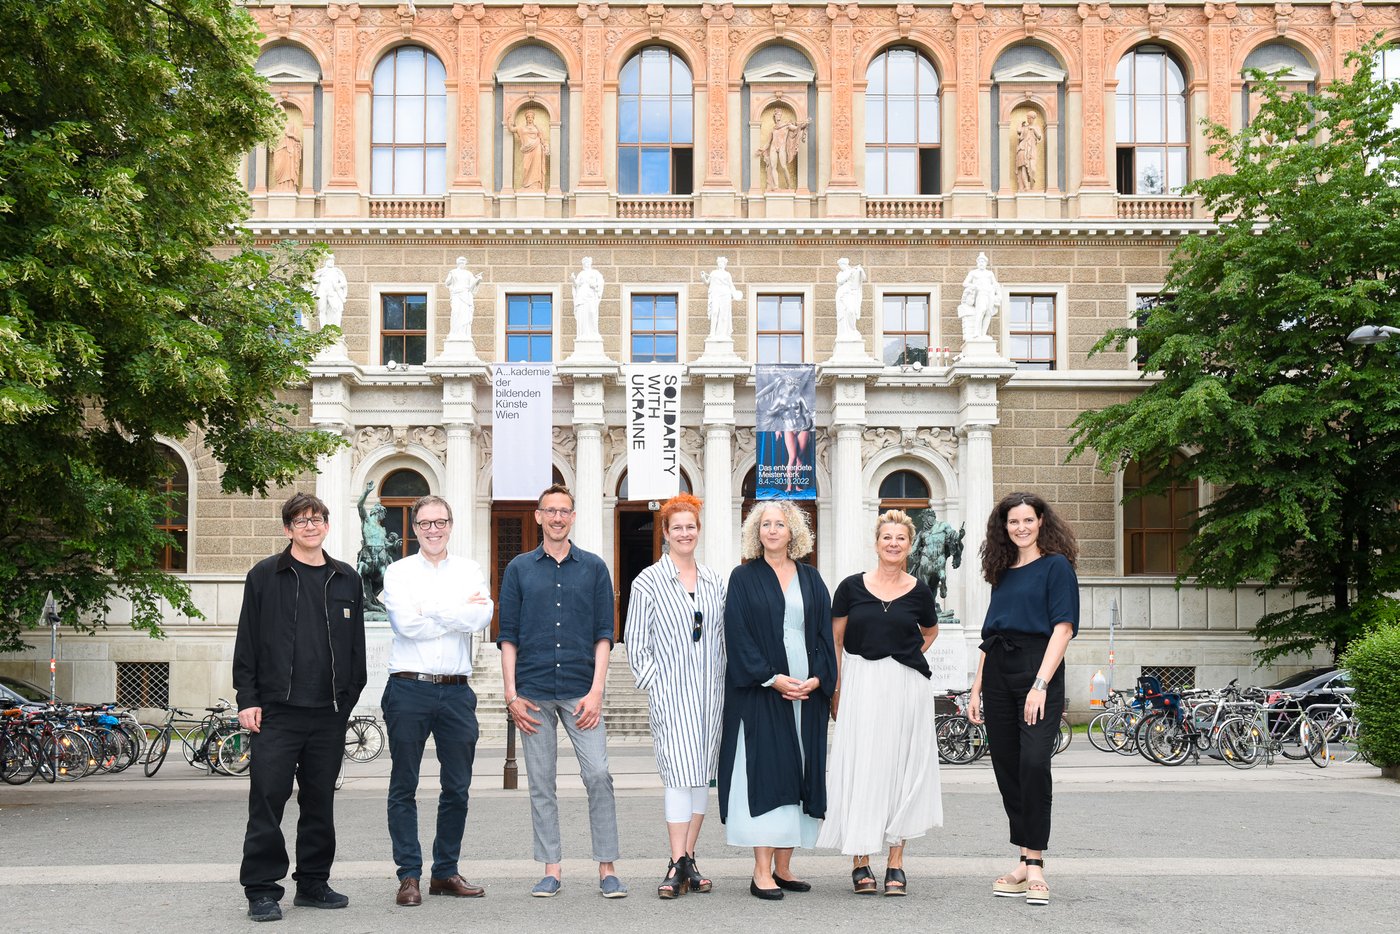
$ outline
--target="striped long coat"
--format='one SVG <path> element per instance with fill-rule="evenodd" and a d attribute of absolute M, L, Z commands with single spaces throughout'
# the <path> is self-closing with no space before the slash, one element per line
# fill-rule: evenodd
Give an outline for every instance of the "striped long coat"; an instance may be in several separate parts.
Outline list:
<path fill-rule="evenodd" d="M 716 774 L 722 723 L 725 672 L 724 609 L 726 585 L 720 576 L 702 564 L 697 566 L 697 593 L 693 603 L 670 557 L 665 555 L 633 580 L 626 623 L 625 636 L 629 663 L 639 688 L 648 694 L 649 718 L 658 770 L 665 788 L 704 787 Z M 700 642 L 693 640 L 694 614 L 697 608 L 703 615 Z"/>

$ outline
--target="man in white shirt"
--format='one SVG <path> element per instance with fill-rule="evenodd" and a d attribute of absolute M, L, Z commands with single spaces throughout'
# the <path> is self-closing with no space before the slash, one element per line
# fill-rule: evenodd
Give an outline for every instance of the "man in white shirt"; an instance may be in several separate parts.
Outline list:
<path fill-rule="evenodd" d="M 486 893 L 461 877 L 458 870 L 478 728 L 475 695 L 470 685 L 472 634 L 489 626 L 493 608 L 481 567 L 471 559 L 447 553 L 453 523 L 450 505 L 438 496 L 423 496 L 413 505 L 413 523 L 420 551 L 387 567 L 382 595 L 393 633 L 388 679 L 382 701 L 392 761 L 388 800 L 388 824 L 399 881 L 396 903 L 401 906 L 421 905 L 422 854 L 419 841 L 416 796 L 420 766 L 428 735 L 432 734 L 441 770 L 441 783 L 429 894 L 479 898 Z"/>

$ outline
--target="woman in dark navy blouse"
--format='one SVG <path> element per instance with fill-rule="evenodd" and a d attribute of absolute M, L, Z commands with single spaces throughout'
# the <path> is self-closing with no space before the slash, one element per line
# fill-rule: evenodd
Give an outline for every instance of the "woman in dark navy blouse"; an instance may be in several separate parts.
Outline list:
<path fill-rule="evenodd" d="M 985 719 L 994 771 L 1010 825 L 1010 842 L 1020 848 L 1020 865 L 994 882 L 993 895 L 1025 898 L 1028 905 L 1048 905 L 1050 892 L 1043 876 L 1043 852 L 1048 847 L 1051 819 L 1052 786 L 1050 766 L 1064 704 L 1064 655 L 1069 641 L 1078 633 L 1079 597 L 1074 567 L 1078 549 L 1073 533 L 1041 497 L 1028 493 L 1014 493 L 1004 498 L 990 515 L 981 554 L 983 574 L 993 589 L 982 633 L 981 653 L 969 703 L 969 717 L 976 723 Z"/>

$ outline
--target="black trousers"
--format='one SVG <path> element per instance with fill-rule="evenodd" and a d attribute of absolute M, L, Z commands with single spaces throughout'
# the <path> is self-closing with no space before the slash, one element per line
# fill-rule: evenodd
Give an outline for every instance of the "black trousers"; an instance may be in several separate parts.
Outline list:
<path fill-rule="evenodd" d="M 1046 850 L 1050 836 L 1052 796 L 1051 762 L 1065 699 L 1065 668 L 1063 661 L 1048 684 L 1044 715 L 1034 726 L 1025 724 L 1024 705 L 1048 645 L 1049 638 L 1016 634 L 1003 638 L 996 636 L 984 643 L 985 657 L 982 684 L 984 714 L 994 772 L 1009 822 L 1011 844 L 1033 850 Z"/>
<path fill-rule="evenodd" d="M 330 708 L 302 708 L 280 705 L 264 707 L 261 729 L 254 739 L 250 773 L 249 806 L 240 879 L 249 900 L 266 896 L 280 900 L 286 891 L 279 881 L 286 876 L 290 862 L 280 824 L 296 778 L 298 813 L 296 841 L 297 869 L 293 876 L 299 889 L 328 880 L 335 853 L 334 802 L 335 784 L 344 754 L 347 715 Z"/>

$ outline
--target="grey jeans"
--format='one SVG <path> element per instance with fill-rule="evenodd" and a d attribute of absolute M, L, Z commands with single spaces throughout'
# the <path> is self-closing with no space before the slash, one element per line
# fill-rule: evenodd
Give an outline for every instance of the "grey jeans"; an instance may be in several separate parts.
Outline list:
<path fill-rule="evenodd" d="M 601 863 L 614 862 L 619 856 L 618 833 L 613 783 L 608 767 L 605 724 L 602 720 L 591 730 L 580 729 L 572 712 L 581 699 L 542 700 L 530 699 L 540 710 L 535 716 L 542 721 L 536 734 L 521 734 L 530 794 L 535 860 L 548 864 L 561 863 L 562 852 L 557 795 L 557 723 L 562 722 L 573 746 L 589 801 L 589 818 L 594 860 Z"/>

